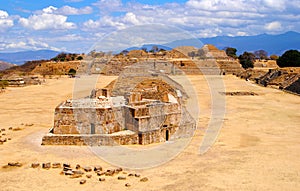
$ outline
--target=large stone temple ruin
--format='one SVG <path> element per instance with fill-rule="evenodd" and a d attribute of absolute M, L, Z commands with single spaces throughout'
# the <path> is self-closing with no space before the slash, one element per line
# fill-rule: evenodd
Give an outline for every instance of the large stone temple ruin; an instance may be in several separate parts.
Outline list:
<path fill-rule="evenodd" d="M 105 88 L 92 90 L 90 96 L 83 98 L 70 100 L 66 100 L 55 108 L 54 125 L 48 134 L 43 137 L 42 145 L 88 145 L 95 146 L 108 145 L 147 144 L 163 142 L 185 137 L 191 137 L 196 127 L 195 121 L 189 113 L 185 106 L 188 96 L 181 85 L 163 73 L 155 72 L 151 72 L 146 68 L 142 66 L 140 67 L 131 67 L 126 69 L 126 75 L 120 75 L 118 79 L 112 82 Z"/>

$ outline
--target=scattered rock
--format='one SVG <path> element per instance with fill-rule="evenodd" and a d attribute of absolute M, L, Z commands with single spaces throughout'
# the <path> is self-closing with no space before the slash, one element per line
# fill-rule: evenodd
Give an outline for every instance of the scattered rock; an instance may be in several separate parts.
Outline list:
<path fill-rule="evenodd" d="M 118 180 L 126 180 L 126 177 L 124 176 L 118 176 Z"/>
<path fill-rule="evenodd" d="M 7 139 L 5 138 L 1 138 L 0 141 L 2 143 L 7 142 Z"/>
<path fill-rule="evenodd" d="M 128 176 L 135 176 L 135 174 L 133 173 L 129 173 Z"/>
<path fill-rule="evenodd" d="M 14 127 L 9 127 L 8 131 L 9 130 L 12 130 L 13 128 Z"/>
<path fill-rule="evenodd" d="M 91 174 L 87 174 L 86 176 L 87 178 L 91 178 L 93 176 Z"/>
<path fill-rule="evenodd" d="M 19 162 L 10 162 L 9 161 L 8 166 L 15 167 L 20 167 L 23 165 Z"/>
<path fill-rule="evenodd" d="M 92 170 L 92 168 L 90 167 L 83 167 L 83 169 L 87 172 L 91 172 Z"/>
<path fill-rule="evenodd" d="M 125 171 L 121 172 L 124 174 L 129 174 Z"/>
<path fill-rule="evenodd" d="M 100 166 L 95 166 L 94 169 L 94 171 L 102 171 L 102 167 Z"/>
<path fill-rule="evenodd" d="M 78 174 L 83 175 L 85 173 L 80 170 L 74 170 L 72 171 L 74 174 Z"/>
<path fill-rule="evenodd" d="M 32 163 L 31 166 L 33 168 L 37 168 L 41 165 L 38 163 Z"/>
<path fill-rule="evenodd" d="M 2 127 L 1 132 L 7 130 L 3 128 Z"/>
<path fill-rule="evenodd" d="M 23 128 L 17 127 L 16 127 L 11 130 L 13 131 L 18 131 L 23 130 Z"/>
<path fill-rule="evenodd" d="M 115 170 L 113 169 L 108 169 L 105 173 L 106 176 L 113 176 L 115 172 Z"/>
<path fill-rule="evenodd" d="M 2 136 L 5 136 L 6 134 L 7 133 L 2 133 Z"/>
<path fill-rule="evenodd" d="M 52 166 L 52 168 L 61 168 L 61 163 L 53 163 Z"/>
<path fill-rule="evenodd" d="M 81 181 L 80 179 L 80 184 L 85 184 L 86 182 L 85 178 L 84 180 L 83 178 Z"/>
<path fill-rule="evenodd" d="M 120 168 L 118 168 L 114 171 L 118 172 L 121 172 L 123 170 L 120 166 Z"/>
<path fill-rule="evenodd" d="M 51 163 L 49 162 L 47 163 L 43 163 L 42 166 L 43 169 L 50 169 L 51 167 Z"/>
<path fill-rule="evenodd" d="M 67 175 L 73 175 L 75 173 L 71 170 L 67 170 L 69 171 L 65 171 L 64 174 Z"/>
<path fill-rule="evenodd" d="M 74 168 L 78 169 L 82 166 L 78 165 L 80 164 L 76 164 L 76 167 Z"/>
<path fill-rule="evenodd" d="M 99 181 L 105 181 L 105 178 L 101 177 L 100 176 Z"/>
<path fill-rule="evenodd" d="M 25 126 L 33 126 L 35 124 L 31 123 L 29 124 L 25 124 Z"/>
<path fill-rule="evenodd" d="M 126 183 L 125 185 L 126 187 L 130 187 L 132 185 L 130 183 Z"/>
<path fill-rule="evenodd" d="M 67 167 L 70 168 L 72 166 L 68 163 L 64 163 L 63 166 L 63 167 Z"/>
<path fill-rule="evenodd" d="M 8 139 L 7 137 L 7 140 L 11 140 L 10 136 Z"/>
<path fill-rule="evenodd" d="M 136 173 L 135 176 L 136 177 L 140 177 L 140 174 Z"/>
<path fill-rule="evenodd" d="M 105 172 L 105 176 L 113 176 L 115 174 L 112 172 Z"/>
<path fill-rule="evenodd" d="M 73 169 L 69 167 L 65 167 L 64 166 L 63 171 L 66 171 L 71 170 L 72 172 Z"/>
<path fill-rule="evenodd" d="M 147 182 L 148 180 L 148 178 L 146 177 L 144 177 L 139 180 L 142 182 Z"/>
<path fill-rule="evenodd" d="M 97 172 L 97 175 L 100 176 L 105 175 L 105 172 L 99 172 L 101 171 Z"/>

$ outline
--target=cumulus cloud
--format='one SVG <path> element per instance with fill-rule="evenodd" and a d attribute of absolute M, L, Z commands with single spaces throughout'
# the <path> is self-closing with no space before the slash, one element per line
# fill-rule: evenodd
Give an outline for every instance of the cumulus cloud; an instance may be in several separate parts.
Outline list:
<path fill-rule="evenodd" d="M 80 8 L 75 8 L 67 5 L 60 8 L 55 7 L 51 6 L 45 8 L 40 11 L 35 12 L 38 14 L 45 13 L 53 14 L 68 15 L 78 15 L 91 14 L 93 11 L 92 7 L 88 6 Z"/>
<path fill-rule="evenodd" d="M 282 11 L 282 10 L 286 9 L 286 1 L 284 0 L 263 0 L 263 4 L 267 7 L 272 9 L 273 10 L 278 10 Z"/>
<path fill-rule="evenodd" d="M 55 31 L 55 35 L 62 35 L 58 38 L 52 37 L 54 44 L 54 41 L 63 45 L 79 37 L 75 35 L 66 35 L 68 29 L 77 29 L 78 34 L 82 35 L 86 39 L 81 39 L 80 43 L 84 43 L 92 42 L 107 34 L 117 30 L 133 27 L 137 25 L 159 23 L 172 26 L 175 26 L 190 32 L 197 37 L 209 37 L 221 35 L 239 36 L 250 35 L 254 35 L 264 33 L 281 33 L 289 30 L 300 31 L 300 27 L 299 23 L 300 17 L 300 7 L 299 0 L 197 0 L 188 0 L 183 3 L 170 3 L 151 5 L 134 1 L 108 0 L 98 0 L 89 6 L 78 8 L 72 7 L 71 4 L 60 7 L 50 6 L 38 11 L 33 12 L 31 16 L 24 18 L 9 16 L 7 12 L 0 12 L 0 29 L 5 28 L 14 27 L 14 20 L 18 20 L 19 26 L 35 30 L 43 30 L 52 29 L 61 31 Z M 83 18 L 87 18 L 86 20 L 78 23 L 74 23 L 68 20 L 68 15 L 81 15 L 86 14 Z M 151 33 L 161 33 L 162 29 L 157 28 Z M 76 2 L 82 0 L 65 0 L 65 2 Z M 38 31 L 39 35 L 48 31 Z M 51 45 L 52 41 L 46 41 Z M 18 45 L 22 47 L 22 42 Z M 93 16 L 88 15 L 93 13 Z M 19 41 L 26 43 L 25 41 Z"/>
<path fill-rule="evenodd" d="M 9 50 L 13 51 L 18 50 L 34 50 L 47 49 L 59 51 L 59 49 L 55 47 L 53 47 L 44 42 L 37 40 L 36 40 L 32 38 L 27 38 L 29 39 L 16 41 L 6 42 L 2 42 L 0 46 L 0 50 L 4 50 L 8 51 Z"/>
<path fill-rule="evenodd" d="M 280 22 L 276 21 L 268 23 L 265 25 L 265 29 L 269 31 L 280 31 L 282 28 L 282 26 Z"/>
<path fill-rule="evenodd" d="M 92 4 L 93 6 L 97 7 L 100 11 L 101 14 L 106 14 L 110 12 L 119 11 L 124 11 L 126 9 L 122 3 L 122 1 L 120 0 L 100 0 Z"/>
<path fill-rule="evenodd" d="M 76 28 L 76 24 L 75 24 L 71 22 L 67 22 L 67 17 L 63 15 L 59 15 L 45 12 L 46 13 L 44 13 L 37 15 L 32 15 L 28 18 L 21 18 L 19 19 L 19 23 L 24 27 L 31 29 L 37 30 L 56 29 L 72 29 Z"/>
<path fill-rule="evenodd" d="M 90 14 L 94 11 L 93 10 L 92 8 L 88 6 L 81 8 L 78 9 L 73 7 L 68 6 L 64 6 L 54 11 L 54 13 L 65 15 L 77 15 Z"/>
<path fill-rule="evenodd" d="M 126 13 L 126 14 L 123 19 L 124 22 L 136 25 L 141 24 L 134 13 L 130 12 Z"/>
<path fill-rule="evenodd" d="M 56 12 L 57 8 L 53 6 L 48 6 L 50 7 L 47 7 L 43 9 L 42 10 L 43 13 L 50 13 L 48 14 L 54 13 L 55 10 Z"/>
<path fill-rule="evenodd" d="M 37 11 L 36 10 L 36 14 L 48 13 L 49 14 L 67 15 L 78 15 L 91 14 L 93 11 L 92 7 L 88 6 L 80 8 L 75 8 L 67 5 L 59 8 L 53 6 L 49 6 L 41 10 Z"/>
<path fill-rule="evenodd" d="M 10 18 L 8 13 L 6 11 L 0 10 L 0 31 L 2 31 L 13 26 L 14 26 L 14 24 L 13 19 Z"/>

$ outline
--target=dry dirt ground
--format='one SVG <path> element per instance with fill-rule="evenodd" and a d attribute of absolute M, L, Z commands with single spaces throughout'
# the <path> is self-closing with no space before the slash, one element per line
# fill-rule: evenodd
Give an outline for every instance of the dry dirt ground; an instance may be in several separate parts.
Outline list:
<path fill-rule="evenodd" d="M 146 182 L 140 182 L 139 178 L 129 177 L 125 180 L 117 180 L 117 176 L 109 177 L 103 182 L 98 182 L 98 177 L 94 174 L 83 186 L 79 184 L 79 179 L 72 179 L 60 174 L 61 169 L 53 169 L 45 170 L 41 168 L 34 169 L 29 166 L 34 162 L 67 162 L 74 166 L 78 164 L 89 166 L 100 165 L 104 168 L 113 167 L 93 154 L 87 147 L 73 146 L 40 146 L 42 136 L 46 133 L 53 123 L 54 108 L 62 101 L 72 97 L 74 79 L 65 78 L 48 80 L 45 85 L 31 86 L 20 88 L 10 88 L 4 93 L 0 94 L 0 129 L 7 129 L 1 133 L 2 137 L 11 137 L 9 141 L 0 146 L 0 190 L 136 190 L 270 190 L 300 190 L 300 106 L 300 97 L 269 88 L 260 87 L 232 76 L 224 76 L 224 80 L 226 91 L 251 91 L 258 94 L 257 96 L 226 96 L 226 112 L 222 129 L 216 142 L 209 151 L 199 156 L 199 147 L 209 121 L 211 108 L 209 89 L 203 76 L 188 76 L 196 90 L 201 110 L 198 129 L 189 146 L 174 159 L 163 165 L 153 168 L 141 170 L 123 169 L 129 172 L 137 172 L 150 179 Z M 100 77 L 97 86 L 104 86 L 115 77 Z M 2 168 L 6 163 L 20 161 L 24 165 L 20 167 Z M 18 131 L 7 130 L 10 127 L 22 129 Z M 130 183 L 131 187 L 124 187 L 125 183 Z"/>

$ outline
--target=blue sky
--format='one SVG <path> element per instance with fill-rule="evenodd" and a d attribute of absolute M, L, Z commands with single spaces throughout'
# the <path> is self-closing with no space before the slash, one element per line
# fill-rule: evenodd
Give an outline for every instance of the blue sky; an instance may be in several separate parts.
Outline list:
<path fill-rule="evenodd" d="M 86 52 L 91 49 L 93 45 L 114 31 L 126 30 L 131 27 L 155 24 L 161 24 L 179 28 L 187 32 L 194 37 L 210 37 L 223 35 L 228 36 L 238 36 L 262 34 L 262 33 L 275 34 L 283 33 L 287 31 L 293 31 L 300 32 L 300 5 L 299 0 L 181 0 L 165 0 L 161 1 L 131 0 L 56 0 L 48 1 L 26 0 L 7 0 L 0 5 L 0 52 L 6 52 L 26 50 L 50 49 L 59 51 L 80 52 Z M 184 37 L 178 35 L 169 30 L 161 30 L 157 29 L 151 32 L 160 35 L 171 36 L 173 41 Z M 139 43 L 150 42 L 150 39 L 143 39 L 136 34 L 128 35 L 133 37 L 135 43 Z"/>

